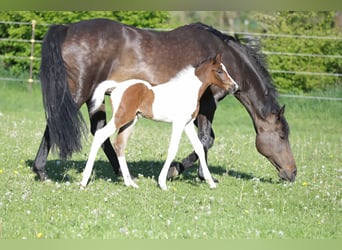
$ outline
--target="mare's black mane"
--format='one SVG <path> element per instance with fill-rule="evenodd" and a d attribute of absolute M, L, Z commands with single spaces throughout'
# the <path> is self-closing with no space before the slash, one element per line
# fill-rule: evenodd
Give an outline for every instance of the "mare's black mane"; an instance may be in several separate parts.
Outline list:
<path fill-rule="evenodd" d="M 280 109 L 277 100 L 278 95 L 276 87 L 273 85 L 272 80 L 267 68 L 266 58 L 261 52 L 260 46 L 256 45 L 251 46 L 247 44 L 242 44 L 238 37 L 234 37 L 223 33 L 210 26 L 201 23 L 192 24 L 197 28 L 206 30 L 213 34 L 219 38 L 226 43 L 233 43 L 238 46 L 242 53 L 246 54 L 250 60 L 251 63 L 255 68 L 257 72 L 260 72 L 260 76 L 262 79 L 262 84 L 261 88 L 262 93 L 267 101 L 265 106 L 260 109 L 261 113 L 264 117 L 271 112 L 272 113 L 278 113 Z M 246 82 L 246 84 L 252 84 L 247 82 Z"/>

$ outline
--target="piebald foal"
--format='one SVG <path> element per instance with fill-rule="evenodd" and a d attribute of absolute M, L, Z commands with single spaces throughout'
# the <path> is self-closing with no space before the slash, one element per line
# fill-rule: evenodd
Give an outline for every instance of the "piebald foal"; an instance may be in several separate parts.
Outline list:
<path fill-rule="evenodd" d="M 112 102 L 113 116 L 110 122 L 104 127 L 96 132 L 93 141 L 87 163 L 83 173 L 83 177 L 80 183 L 81 189 L 86 186 L 92 171 L 93 166 L 97 152 L 101 145 L 106 139 L 117 131 L 119 131 L 114 144 L 120 165 L 125 185 L 137 188 L 137 184 L 133 181 L 129 172 L 125 156 L 125 151 L 126 143 L 139 114 L 150 119 L 172 123 L 172 133 L 167 158 L 159 175 L 158 182 L 161 189 L 166 190 L 167 173 L 170 165 L 176 155 L 183 130 L 185 131 L 203 167 L 204 178 L 211 188 L 216 188 L 216 185 L 211 176 L 205 159 L 205 155 L 203 147 L 197 135 L 194 122 L 199 110 L 199 100 L 206 89 L 212 84 L 224 89 L 232 93 L 238 89 L 238 86 L 228 73 L 225 67 L 222 63 L 222 55 L 218 53 L 215 57 L 207 59 L 196 66 L 189 65 L 178 73 L 177 75 L 165 83 L 152 87 L 150 83 L 143 80 L 135 79 L 124 81 L 119 83 L 112 80 L 107 80 L 99 84 L 94 93 L 92 100 L 93 104 L 92 111 L 97 110 L 104 100 L 104 95 L 107 90 L 113 88 L 110 98 Z"/>

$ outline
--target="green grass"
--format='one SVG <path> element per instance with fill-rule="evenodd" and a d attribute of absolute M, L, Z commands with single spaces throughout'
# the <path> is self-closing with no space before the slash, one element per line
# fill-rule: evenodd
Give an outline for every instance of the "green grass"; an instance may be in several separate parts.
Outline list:
<path fill-rule="evenodd" d="M 127 159 L 132 174 L 137 176 L 138 189 L 124 187 L 122 178 L 116 178 L 103 152 L 99 152 L 90 184 L 84 192 L 77 187 L 87 157 L 92 137 L 84 142 L 84 150 L 68 161 L 61 161 L 53 154 L 49 156 L 47 166 L 52 183 L 40 183 L 30 168 L 39 145 L 45 124 L 45 120 L 40 91 L 36 85 L 30 94 L 26 87 L 15 83 L 0 83 L 0 239 L 83 239 L 87 238 L 106 239 L 263 239 L 341 239 L 342 120 L 342 102 L 280 98 L 280 104 L 287 104 L 286 116 L 291 128 L 290 142 L 299 168 L 296 182 L 292 184 L 278 181 L 276 170 L 266 159 L 256 152 L 254 144 L 255 134 L 252 123 L 245 109 L 231 96 L 220 103 L 214 122 L 216 141 L 209 155 L 210 172 L 220 181 L 217 189 L 211 191 L 206 183 L 201 183 L 196 177 L 196 168 L 189 170 L 182 176 L 168 183 L 169 190 L 165 192 L 158 188 L 156 180 L 167 153 L 170 125 L 143 120 L 139 121 L 127 148 Z M 184 136 L 176 160 L 180 160 L 191 151 L 191 146 Z M 340 89 L 332 93 L 341 94 Z"/>

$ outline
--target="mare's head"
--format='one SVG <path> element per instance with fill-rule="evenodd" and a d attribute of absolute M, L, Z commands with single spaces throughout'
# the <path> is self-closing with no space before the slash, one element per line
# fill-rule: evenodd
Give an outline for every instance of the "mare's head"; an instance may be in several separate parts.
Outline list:
<path fill-rule="evenodd" d="M 295 179 L 297 172 L 296 164 L 293 156 L 289 141 L 289 129 L 288 125 L 284 116 L 285 104 L 283 107 L 270 113 L 262 119 L 256 123 L 257 128 L 256 145 L 258 152 L 265 156 L 276 168 L 278 170 L 278 174 L 281 179 L 286 180 L 293 182 Z"/>
<path fill-rule="evenodd" d="M 277 101 L 277 89 L 273 86 L 271 77 L 267 69 L 265 60 L 257 47 L 253 48 L 250 46 L 241 44 L 236 38 L 226 35 L 215 29 L 209 26 L 201 24 L 196 24 L 198 28 L 206 30 L 220 39 L 223 43 L 224 58 L 223 62 L 229 70 L 230 73 L 239 84 L 239 89 L 233 95 L 244 105 L 253 121 L 253 123 L 256 133 L 256 145 L 258 152 L 267 158 L 276 168 L 281 179 L 290 181 L 294 181 L 297 173 L 296 165 L 289 141 L 289 128 L 284 115 L 285 108 L 280 106 Z M 217 92 L 212 94 L 220 96 Z"/>
<path fill-rule="evenodd" d="M 235 93 L 238 89 L 238 85 L 237 84 L 227 71 L 226 67 L 223 65 L 222 60 L 222 54 L 218 54 L 214 57 L 212 57 L 202 62 L 196 66 L 195 65 L 196 68 L 195 73 L 204 84 L 212 84 L 217 86 L 231 93 Z"/>
<path fill-rule="evenodd" d="M 289 137 L 289 127 L 284 115 L 285 110 L 285 106 L 281 107 L 278 103 L 277 89 L 273 86 L 271 77 L 268 71 L 263 56 L 254 48 L 244 46 L 236 42 L 230 41 L 230 48 L 235 52 L 235 61 L 240 61 L 241 64 L 236 72 L 244 79 L 236 78 L 239 82 L 239 90 L 235 95 L 240 102 L 243 103 L 252 118 L 256 133 L 256 147 L 259 153 L 266 157 L 276 168 L 281 179 L 293 182 L 297 173 L 297 169 L 293 154 L 290 146 Z"/>

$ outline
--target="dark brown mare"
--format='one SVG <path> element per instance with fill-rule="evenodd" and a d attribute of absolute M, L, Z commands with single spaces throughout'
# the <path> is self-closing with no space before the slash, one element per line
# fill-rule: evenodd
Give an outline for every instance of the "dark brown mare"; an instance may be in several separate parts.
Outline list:
<path fill-rule="evenodd" d="M 277 101 L 277 92 L 273 85 L 263 59 L 256 50 L 242 44 L 234 38 L 226 35 L 211 27 L 200 23 L 183 26 L 171 31 L 164 32 L 139 29 L 106 19 L 96 19 L 64 25 L 51 26 L 42 44 L 42 57 L 40 74 L 44 105 L 47 118 L 47 125 L 33 167 L 42 181 L 48 178 L 45 167 L 48 154 L 51 148 L 59 150 L 60 158 L 66 158 L 81 149 L 81 140 L 84 123 L 78 109 L 85 103 L 89 106 L 92 95 L 97 84 L 107 79 L 112 79 L 118 82 L 133 78 L 142 79 L 156 85 L 167 81 L 185 66 L 196 62 L 220 51 L 224 53 L 223 62 L 230 74 L 239 85 L 239 90 L 234 95 L 244 106 L 252 119 L 256 133 L 256 146 L 258 151 L 268 159 L 276 168 L 281 179 L 294 181 L 297 173 L 296 165 L 289 142 L 289 128 L 284 115 L 284 107 L 280 107 Z M 211 126 L 218 101 L 225 97 L 229 92 L 211 85 L 205 92 L 200 101 L 200 108 L 196 123 L 199 137 L 206 153 L 214 141 L 214 134 Z M 104 104 L 101 109 L 90 115 L 91 131 L 94 135 L 96 130 L 105 126 L 106 120 Z M 170 168 L 169 177 L 179 174 L 187 168 L 191 167 L 198 158 L 193 151 L 182 163 L 176 164 Z M 108 138 L 102 146 L 116 174 L 119 174 L 119 164 L 114 150 Z M 203 179 L 202 166 L 199 165 L 198 176 Z"/>

